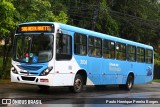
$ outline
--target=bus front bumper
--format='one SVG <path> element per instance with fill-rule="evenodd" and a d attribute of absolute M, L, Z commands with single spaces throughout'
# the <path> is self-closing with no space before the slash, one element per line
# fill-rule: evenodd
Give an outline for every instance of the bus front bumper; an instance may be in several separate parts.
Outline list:
<path fill-rule="evenodd" d="M 24 75 L 16 74 L 12 72 L 11 73 L 11 82 L 22 83 L 28 84 L 41 85 L 52 86 L 53 85 L 53 81 L 51 81 L 52 79 L 50 78 L 53 78 L 53 74 L 49 74 L 46 76 L 40 76 L 28 75 Z"/>

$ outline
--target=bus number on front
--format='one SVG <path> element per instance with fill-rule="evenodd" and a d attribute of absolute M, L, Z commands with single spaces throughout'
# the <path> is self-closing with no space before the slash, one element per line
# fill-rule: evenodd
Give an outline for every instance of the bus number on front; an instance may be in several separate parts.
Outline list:
<path fill-rule="evenodd" d="M 80 60 L 80 64 L 87 65 L 87 60 Z"/>

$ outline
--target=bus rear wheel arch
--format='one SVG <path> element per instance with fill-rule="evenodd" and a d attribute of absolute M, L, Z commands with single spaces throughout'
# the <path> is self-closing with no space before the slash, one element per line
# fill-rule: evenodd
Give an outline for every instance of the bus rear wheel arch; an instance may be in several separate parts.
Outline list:
<path fill-rule="evenodd" d="M 80 70 L 80 72 L 79 70 L 75 76 L 73 86 L 71 86 L 68 88 L 72 91 L 70 92 L 79 93 L 83 91 L 83 86 L 86 85 L 87 75 L 85 71 L 84 70 Z"/>
<path fill-rule="evenodd" d="M 130 91 L 132 88 L 134 84 L 134 74 L 132 73 L 130 73 L 127 78 L 126 82 L 127 83 L 123 85 L 119 85 L 120 90 L 121 89 L 124 89 Z"/>
<path fill-rule="evenodd" d="M 134 75 L 133 74 L 129 74 L 128 78 L 127 76 L 126 88 L 127 90 L 131 90 L 133 86 L 134 82 Z"/>

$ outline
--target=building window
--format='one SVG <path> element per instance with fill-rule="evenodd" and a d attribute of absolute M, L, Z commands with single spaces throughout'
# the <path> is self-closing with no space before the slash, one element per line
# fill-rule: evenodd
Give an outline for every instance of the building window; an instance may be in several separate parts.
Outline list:
<path fill-rule="evenodd" d="M 88 40 L 89 44 L 88 47 L 88 52 L 89 56 L 97 57 L 101 57 L 102 55 L 102 40 L 100 38 L 89 36 Z"/>
<path fill-rule="evenodd" d="M 126 45 L 122 43 L 116 43 L 116 59 L 121 60 L 126 60 Z"/>
<path fill-rule="evenodd" d="M 111 59 L 115 58 L 115 42 L 107 40 L 103 40 L 103 57 L 106 58 L 111 58 Z"/>
<path fill-rule="evenodd" d="M 87 36 L 83 34 L 75 33 L 74 38 L 74 53 L 77 54 L 82 55 L 86 55 L 87 53 Z"/>

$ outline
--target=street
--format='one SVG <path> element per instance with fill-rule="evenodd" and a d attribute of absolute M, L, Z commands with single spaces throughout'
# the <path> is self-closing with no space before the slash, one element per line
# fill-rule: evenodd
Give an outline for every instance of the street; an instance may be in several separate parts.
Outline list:
<path fill-rule="evenodd" d="M 26 100 L 33 101 L 29 103 L 31 104 L 36 103 L 36 100 L 38 105 L 30 105 L 30 106 L 39 107 L 50 107 L 56 106 L 63 107 L 102 107 L 106 106 L 117 107 L 122 106 L 122 107 L 126 106 L 133 107 L 133 106 L 140 107 L 144 106 L 147 107 L 153 106 L 151 107 L 159 107 L 160 105 L 160 99 L 156 99 L 156 98 L 160 98 L 160 94 L 159 89 L 160 85 L 159 83 L 155 83 L 139 85 L 134 85 L 133 89 L 131 91 L 127 91 L 119 89 L 118 86 L 114 85 L 103 87 L 96 88 L 92 86 L 85 87 L 85 88 L 82 93 L 71 93 L 68 89 L 68 87 L 52 87 L 47 91 L 41 91 L 37 86 L 33 85 L 20 84 L 14 83 L 10 83 L 12 84 L 0 84 L 0 98 L 3 99 L 10 99 L 26 101 Z M 18 105 L 16 104 L 20 104 L 15 101 L 12 101 L 12 105 L 10 104 L 4 104 L 0 106 L 8 106 L 12 107 L 23 106 L 28 106 L 24 103 L 26 102 L 20 102 L 24 105 Z M 147 100 L 151 102 L 147 104 L 142 100 L 146 101 Z M 40 106 L 39 104 L 43 103 Z M 131 101 L 131 102 L 128 101 L 132 100 Z M 153 100 L 152 102 L 150 101 Z M 140 101 L 142 102 L 137 102 Z"/>

